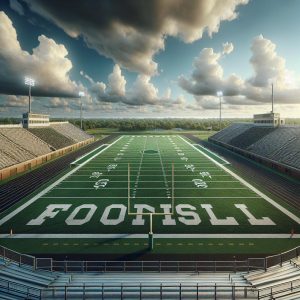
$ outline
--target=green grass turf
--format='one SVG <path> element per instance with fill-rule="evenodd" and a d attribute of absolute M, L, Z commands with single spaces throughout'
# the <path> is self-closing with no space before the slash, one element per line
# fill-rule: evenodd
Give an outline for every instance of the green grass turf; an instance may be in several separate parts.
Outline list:
<path fill-rule="evenodd" d="M 153 234 L 183 234 L 179 237 L 155 238 L 154 253 L 274 253 L 297 245 L 298 239 L 269 239 L 255 238 L 260 234 L 289 234 L 292 228 L 298 233 L 300 229 L 299 224 L 237 180 L 203 154 L 207 154 L 221 164 L 225 162 L 213 154 L 201 148 L 202 154 L 178 136 L 127 135 L 121 137 L 116 143 L 102 151 L 102 148 L 80 159 L 81 167 L 31 204 L 4 222 L 3 218 L 16 209 L 18 204 L 0 216 L 0 229 L 2 234 L 8 234 L 12 228 L 14 234 L 11 238 L 2 236 L 0 243 L 21 251 L 40 253 L 63 253 L 67 251 L 71 253 L 121 253 L 128 254 L 145 248 L 148 240 L 144 238 L 135 239 L 115 237 L 115 239 L 99 237 L 74 238 L 71 234 L 148 234 L 150 227 L 149 216 L 143 216 L 143 225 L 132 225 L 137 216 L 128 214 L 128 164 L 130 164 L 130 212 L 136 212 L 135 205 L 144 204 L 153 207 L 156 213 L 164 213 L 160 205 L 172 205 L 171 193 L 172 179 L 172 164 L 174 164 L 175 191 L 174 196 L 175 206 L 187 205 L 170 217 L 175 220 L 175 225 L 162 225 L 166 216 L 153 215 Z M 77 206 L 84 204 L 95 205 L 96 210 L 89 221 L 81 225 L 67 225 L 66 220 Z M 106 225 L 101 222 L 105 210 L 109 205 L 122 205 L 125 210 L 124 220 L 115 225 Z M 49 204 L 63 204 L 71 206 L 64 211 L 60 211 L 51 218 L 47 218 L 41 225 L 27 225 L 29 221 L 35 219 L 46 209 Z M 269 217 L 276 225 L 251 225 L 246 215 L 234 205 L 243 203 L 257 219 Z M 234 218 L 239 225 L 212 225 L 207 211 L 200 205 L 209 204 L 218 219 Z M 184 236 L 188 234 L 224 234 L 227 238 L 211 238 Z M 110 179 L 105 188 L 94 189 L 94 183 L 101 178 Z M 203 179 L 207 184 L 207 188 L 197 188 L 192 179 Z M 108 217 L 112 219 L 118 218 L 120 209 L 112 208 Z M 15 238 L 17 234 L 32 234 L 37 235 L 35 239 Z M 233 239 L 231 234 L 253 234 L 250 239 L 239 238 Z M 89 211 L 85 208 L 78 212 L 75 219 L 83 219 Z M 47 238 L 46 234 L 67 234 L 69 238 Z M 198 222 L 193 225 L 184 224 L 192 220 L 191 210 Z M 103 174 L 97 179 L 91 177 L 92 172 L 100 172 Z M 201 177 L 200 172 L 209 172 L 211 177 Z M 109 171 L 107 167 L 112 164 L 116 164 L 116 168 Z M 194 171 L 187 169 L 185 165 L 194 165 Z M 26 203 L 31 197 L 22 201 L 19 205 Z M 296 216 L 299 212 L 291 211 Z M 182 215 L 189 212 L 188 216 Z"/>

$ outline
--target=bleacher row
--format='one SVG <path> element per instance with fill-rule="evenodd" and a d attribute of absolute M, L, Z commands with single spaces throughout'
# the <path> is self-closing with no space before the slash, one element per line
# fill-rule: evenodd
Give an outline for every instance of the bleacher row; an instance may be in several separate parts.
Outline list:
<path fill-rule="evenodd" d="M 261 126 L 250 123 L 236 123 L 226 128 L 212 136 L 209 140 L 232 146 L 266 158 L 292 167 L 300 169 L 300 126 L 287 126 L 273 127 Z"/>
<path fill-rule="evenodd" d="M 72 124 L 64 122 L 65 123 L 58 123 L 52 124 L 48 127 L 33 128 L 27 129 L 14 127 L 8 128 L 0 128 L 0 169 L 14 165 L 37 157 L 51 152 L 91 138 L 92 137 Z"/>
<path fill-rule="evenodd" d="M 246 299 L 272 299 L 293 300 L 300 299 L 300 277 L 299 258 L 295 258 L 264 270 L 263 269 L 247 272 L 156 272 L 108 272 L 100 273 L 92 272 L 66 273 L 42 270 L 34 270 L 31 266 L 23 265 L 0 257 L 0 299 L 12 300 L 23 299 L 138 299 Z"/>

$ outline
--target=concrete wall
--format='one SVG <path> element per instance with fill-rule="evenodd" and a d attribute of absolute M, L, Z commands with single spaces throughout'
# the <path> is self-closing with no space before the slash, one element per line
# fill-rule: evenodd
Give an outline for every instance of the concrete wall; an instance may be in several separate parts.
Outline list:
<path fill-rule="evenodd" d="M 61 156 L 65 154 L 73 151 L 85 145 L 89 144 L 94 141 L 94 137 L 81 142 L 79 142 L 70 146 L 63 148 L 57 150 L 46 154 L 24 162 L 5 168 L 0 170 L 0 180 L 3 180 L 21 173 L 24 172 L 44 163 Z"/>

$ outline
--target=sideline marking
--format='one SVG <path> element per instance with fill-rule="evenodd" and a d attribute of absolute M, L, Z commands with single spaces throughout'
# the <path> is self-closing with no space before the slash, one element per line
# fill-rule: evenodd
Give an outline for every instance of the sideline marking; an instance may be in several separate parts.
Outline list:
<path fill-rule="evenodd" d="M 149 234 L 15 234 L 11 236 L 10 234 L 0 234 L 0 238 L 7 238 L 12 239 L 25 238 L 23 239 L 31 238 L 29 239 L 35 238 L 64 239 L 70 238 L 87 239 L 124 239 L 147 239 Z M 198 238 L 219 239 L 225 238 L 232 239 L 263 239 L 267 238 L 276 239 L 290 239 L 290 234 L 259 234 L 255 233 L 251 234 L 154 234 L 154 238 L 161 239 L 181 239 Z M 300 238 L 300 234 L 295 234 L 292 239 L 296 239 Z"/>
<path fill-rule="evenodd" d="M 300 218 L 295 215 L 285 208 L 257 189 L 245 180 L 233 172 L 223 165 L 216 161 L 208 155 L 197 148 L 192 144 L 180 136 L 177 136 L 181 139 L 186 143 L 195 149 L 210 160 L 212 161 L 221 168 L 232 176 L 237 179 L 243 184 L 262 198 L 275 207 L 279 210 L 297 223 L 300 224 Z"/>
<path fill-rule="evenodd" d="M 109 145 L 110 144 L 103 144 L 101 145 L 95 149 L 88 153 L 78 158 L 74 161 L 69 164 L 72 165 L 76 165 L 76 162 L 81 160 L 85 157 L 98 150 L 103 147 L 105 147 Z M 80 163 L 79 165 L 81 165 Z"/>
<path fill-rule="evenodd" d="M 122 136 L 108 146 L 101 150 L 81 164 L 76 167 L 66 174 L 50 185 L 42 191 L 19 207 L 4 217 L 0 220 L 0 225 L 2 225 L 13 217 L 21 211 L 36 201 L 51 190 L 65 179 L 74 173 L 78 170 L 84 165 L 99 155 L 121 139 L 124 137 Z"/>
<path fill-rule="evenodd" d="M 226 163 L 224 164 L 229 164 L 230 166 L 230 162 L 229 162 L 222 157 L 210 150 L 199 144 L 193 144 L 193 145 L 201 148 L 215 156 L 219 158 L 220 159 Z"/>

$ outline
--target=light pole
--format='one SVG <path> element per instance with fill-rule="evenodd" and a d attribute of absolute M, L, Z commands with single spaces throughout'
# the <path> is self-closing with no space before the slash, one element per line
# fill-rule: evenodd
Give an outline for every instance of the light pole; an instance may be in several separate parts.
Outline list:
<path fill-rule="evenodd" d="M 29 77 L 25 77 L 25 85 L 28 85 L 29 87 L 29 104 L 28 113 L 31 113 L 31 87 L 35 86 L 35 80 Z"/>
<path fill-rule="evenodd" d="M 222 114 L 222 101 L 223 93 L 222 91 L 218 91 L 217 94 L 217 95 L 219 98 L 219 130 L 221 130 L 221 126 Z"/>
<path fill-rule="evenodd" d="M 82 123 L 82 111 L 83 105 L 81 100 L 80 109 L 80 128 L 82 129 L 83 128 Z M 85 96 L 85 93 L 81 91 L 80 90 L 79 95 L 80 98 Z"/>

